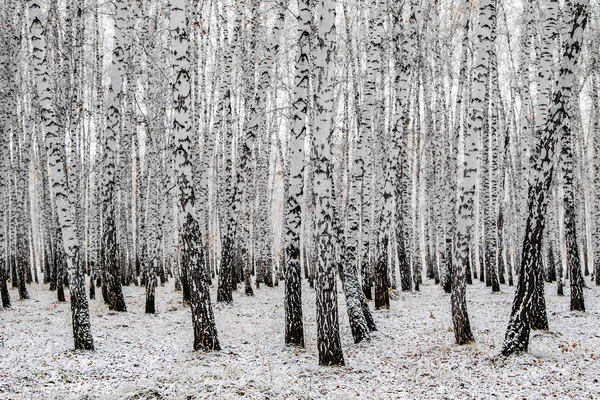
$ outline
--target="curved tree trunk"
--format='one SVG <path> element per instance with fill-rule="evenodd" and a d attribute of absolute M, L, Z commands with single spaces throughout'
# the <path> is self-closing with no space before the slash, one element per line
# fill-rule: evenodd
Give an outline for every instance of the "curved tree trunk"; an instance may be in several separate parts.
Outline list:
<path fill-rule="evenodd" d="M 570 135 L 569 118 L 569 104 L 574 78 L 574 72 L 583 39 L 583 32 L 587 22 L 589 0 L 567 0 L 566 5 L 566 20 L 567 36 L 563 44 L 561 66 L 550 106 L 549 116 L 536 152 L 535 167 L 530 179 L 528 199 L 528 212 L 519 279 L 511 314 L 501 353 L 506 356 L 527 351 L 529 342 L 531 314 L 533 310 L 533 297 L 542 255 L 541 242 L 545 224 L 545 219 L 554 166 L 554 152 L 559 133 L 566 138 Z"/>
<path fill-rule="evenodd" d="M 535 120 L 534 147 L 537 146 L 542 136 L 548 119 L 548 115 L 552 92 L 553 63 L 554 43 L 558 33 L 556 23 L 558 8 L 558 1 L 552 0 L 547 2 L 546 17 L 544 25 L 537 83 L 538 85 L 538 91 Z M 544 292 L 544 284 L 543 257 L 540 257 L 540 264 L 534 292 L 533 306 L 534 310 L 532 314 L 531 328 L 537 330 L 545 330 L 549 329 Z"/>

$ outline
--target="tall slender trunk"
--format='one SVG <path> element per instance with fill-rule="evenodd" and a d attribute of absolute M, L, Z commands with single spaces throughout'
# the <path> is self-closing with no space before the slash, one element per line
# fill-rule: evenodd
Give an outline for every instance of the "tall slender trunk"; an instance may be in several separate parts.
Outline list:
<path fill-rule="evenodd" d="M 571 311 L 585 311 L 583 291 L 583 278 L 582 274 L 579 247 L 577 240 L 576 215 L 574 186 L 573 155 L 573 135 L 572 128 L 568 121 L 562 125 L 562 147 L 561 151 L 562 171 L 564 175 L 564 180 L 563 184 L 564 196 L 563 202 L 564 208 L 564 224 L 567 253 L 567 268 L 569 272 L 570 280 L 570 307 Z M 541 281 L 540 285 L 544 285 L 542 275 L 543 271 L 540 264 L 537 282 Z"/>
<path fill-rule="evenodd" d="M 8 275 L 7 270 L 8 266 L 6 262 L 7 258 L 6 249 L 6 235 L 8 223 L 8 216 L 6 204 L 7 200 L 8 184 L 8 180 L 6 174 L 0 174 L 0 294 L 1 300 L 0 305 L 8 309 L 11 305 L 10 295 L 7 284 Z M 9 153 L 10 153 L 8 135 L 7 117 L 4 110 L 0 110 L 0 171 L 6 171 L 8 167 Z M 4 66 L 7 66 L 6 58 L 2 57 L 5 59 L 0 59 L 0 67 L 3 67 L 0 73 L 6 73 Z"/>
<path fill-rule="evenodd" d="M 233 275 L 234 244 L 237 225 L 237 213 L 235 209 L 236 189 L 232 176 L 233 171 L 232 148 L 232 142 L 234 134 L 234 121 L 231 101 L 233 85 L 233 76 L 232 72 L 234 59 L 240 34 L 241 24 L 242 6 L 238 4 L 235 11 L 236 17 L 233 28 L 233 35 L 224 59 L 224 68 L 223 97 L 220 99 L 221 103 L 218 107 L 218 111 L 225 120 L 225 128 L 222 133 L 225 141 L 224 156 L 224 183 L 222 212 L 224 216 L 220 225 L 222 233 L 221 256 L 217 297 L 217 301 L 228 303 L 233 301 L 232 295 L 233 285 L 232 275 Z"/>
<path fill-rule="evenodd" d="M 175 144 L 175 178 L 179 193 L 177 201 L 178 205 L 178 220 L 180 233 L 181 255 L 181 261 L 183 268 L 188 272 L 190 291 L 190 302 L 194 332 L 194 350 L 212 351 L 220 349 L 208 287 L 204 277 L 204 258 L 202 254 L 201 235 L 200 228 L 197 218 L 192 170 L 192 161 L 190 157 L 191 129 L 191 85 L 189 39 L 189 23 L 186 4 L 186 0 L 172 0 L 170 10 L 170 28 L 172 37 L 173 61 L 175 75 L 172 96 L 174 110 L 173 121 L 173 128 Z"/>
<path fill-rule="evenodd" d="M 89 311 L 85 288 L 83 267 L 80 258 L 80 247 L 74 218 L 73 207 L 70 201 L 72 194 L 67 184 L 67 175 L 64 143 L 59 128 L 60 126 L 55 114 L 47 65 L 45 33 L 40 3 L 35 0 L 30 0 L 28 4 L 29 8 L 29 23 L 33 46 L 33 56 L 32 61 L 34 68 L 36 86 L 39 104 L 39 110 L 44 128 L 49 167 L 50 182 L 53 190 L 55 207 L 58 217 L 68 272 L 74 343 L 75 349 L 94 350 L 93 339 L 91 333 Z"/>
<path fill-rule="evenodd" d="M 103 158 L 103 208 L 102 213 L 103 217 L 102 248 L 102 262 L 109 309 L 116 311 L 123 312 L 127 310 L 122 290 L 120 274 L 116 219 L 117 215 L 116 202 L 117 204 L 116 184 L 118 141 L 122 118 L 121 101 L 123 94 L 123 79 L 125 71 L 126 52 L 124 39 L 128 9 L 128 0 L 115 0 L 116 12 L 114 30 L 114 48 L 112 54 L 112 64 L 110 84 L 108 95 L 108 105 Z"/>
<path fill-rule="evenodd" d="M 547 1 L 546 12 L 546 18 L 544 23 L 540 55 L 539 70 L 537 76 L 538 93 L 535 114 L 534 148 L 539 145 L 544 130 L 548 119 L 548 115 L 552 94 L 552 82 L 554 65 L 553 61 L 554 45 L 558 32 L 557 27 L 558 1 L 554 0 Z M 545 330 L 549 329 L 544 293 L 543 265 L 540 264 L 534 293 L 533 304 L 534 309 L 531 324 L 532 329 L 536 329 Z M 542 263 L 543 257 L 540 257 L 539 262 Z"/>
<path fill-rule="evenodd" d="M 594 278 L 596 286 L 600 286 L 600 162 L 596 162 L 593 169 L 594 179 L 594 200 L 593 217 L 594 221 L 593 228 L 593 252 Z M 592 110 L 593 126 L 594 160 L 600 160 L 600 72 L 597 71 L 600 67 L 600 50 L 597 45 L 594 55 L 596 62 L 596 74 L 592 78 L 592 93 L 595 93 Z"/>
<path fill-rule="evenodd" d="M 489 282 L 493 292 L 500 292 L 498 270 L 497 253 L 498 249 L 497 236 L 496 200 L 497 194 L 496 188 L 497 176 L 497 162 L 499 121 L 498 115 L 499 101 L 499 94 L 496 90 L 498 83 L 496 48 L 497 1 L 493 0 L 490 7 L 490 43 L 488 47 L 488 60 L 489 64 L 487 90 L 487 97 L 489 101 L 489 109 L 487 101 L 485 107 L 489 116 L 489 131 L 484 129 L 483 136 L 488 147 L 482 146 L 484 153 L 482 159 L 487 160 L 483 164 L 488 170 L 481 169 L 487 183 L 487 187 L 482 186 L 483 199 L 485 200 L 484 209 L 484 235 L 485 245 L 484 256 L 486 267 L 486 278 Z"/>
<path fill-rule="evenodd" d="M 314 141 L 315 163 L 315 175 L 314 184 L 317 251 L 316 292 L 317 324 L 317 343 L 320 365 L 344 365 L 339 329 L 335 262 L 334 255 L 332 218 L 333 210 L 332 156 L 330 143 L 333 129 L 334 99 L 334 59 L 336 46 L 335 33 L 336 2 L 332 0 L 323 0 L 316 5 L 316 20 L 318 21 L 314 64 L 315 84 L 314 82 L 315 94 L 314 98 L 315 110 Z"/>
<path fill-rule="evenodd" d="M 357 144 L 357 155 L 353 167 L 353 179 L 362 181 L 352 184 L 362 188 L 363 222 L 364 226 L 370 225 L 371 205 L 366 200 L 365 194 L 369 187 L 372 179 L 371 172 L 374 158 L 369 157 L 369 151 L 372 141 L 366 138 L 379 138 L 378 112 L 380 108 L 380 102 L 377 91 L 377 81 L 380 74 L 383 38 L 383 16 L 384 4 L 379 0 L 372 0 L 370 4 L 368 25 L 369 39 L 366 50 L 367 66 L 365 88 L 365 110 L 362 116 L 359 137 Z M 378 255 L 374 265 L 375 291 L 375 308 L 389 308 L 387 266 L 389 233 L 387 229 L 391 221 L 391 204 L 388 204 L 379 218 L 378 241 L 377 251 Z M 370 232 L 363 231 L 363 246 L 364 261 L 369 259 Z M 384 190 L 391 196 L 391 181 Z M 355 193 L 351 197 L 356 198 Z"/>
<path fill-rule="evenodd" d="M 309 37 L 311 32 L 312 16 L 309 0 L 299 0 L 298 7 L 297 28 L 298 48 L 296 57 L 293 99 L 293 118 L 290 137 L 288 189 L 285 206 L 285 219 L 284 223 L 285 237 L 285 296 L 284 300 L 285 312 L 285 344 L 304 347 L 304 336 L 301 291 L 301 271 L 300 256 L 302 217 L 302 211 L 301 206 L 303 199 L 306 122 L 308 105 L 309 63 L 308 57 Z"/>
<path fill-rule="evenodd" d="M 459 197 L 457 213 L 457 225 L 452 273 L 452 290 L 451 294 L 453 321 L 455 337 L 458 344 L 463 344 L 473 342 L 474 338 L 472 333 L 466 307 L 465 271 L 469 266 L 469 245 L 474 235 L 474 199 L 477 173 L 478 137 L 489 134 L 484 129 L 484 113 L 489 62 L 489 49 L 491 45 L 491 21 L 494 9 L 493 0 L 483 0 L 480 4 L 479 12 L 478 31 L 479 41 L 476 47 L 476 53 L 474 63 L 473 92 L 471 100 L 471 110 L 464 140 L 464 167 L 459 167 L 459 178 L 458 191 Z"/>

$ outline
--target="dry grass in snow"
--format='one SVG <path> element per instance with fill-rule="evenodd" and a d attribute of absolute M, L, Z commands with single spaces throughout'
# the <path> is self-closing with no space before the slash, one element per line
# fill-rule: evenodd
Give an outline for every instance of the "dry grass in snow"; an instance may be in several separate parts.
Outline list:
<path fill-rule="evenodd" d="M 211 354 L 191 352 L 192 336 L 190 310 L 180 302 L 181 294 L 174 291 L 171 283 L 157 289 L 157 315 L 144 315 L 144 288 L 124 287 L 128 313 L 110 313 L 101 299 L 89 301 L 96 352 L 76 352 L 72 350 L 69 303 L 58 303 L 44 284 L 30 286 L 31 301 L 17 301 L 18 294 L 12 290 L 13 308 L 0 311 L 0 399 L 384 399 L 488 399 L 492 398 L 563 399 L 600 398 L 600 288 L 594 287 L 585 290 L 587 313 L 569 312 L 569 297 L 556 297 L 554 285 L 545 286 L 551 332 L 533 332 L 529 354 L 506 359 L 498 357 L 515 289 L 503 286 L 501 294 L 494 294 L 479 281 L 468 288 L 468 308 L 477 343 L 466 346 L 454 346 L 448 294 L 428 281 L 419 293 L 400 293 L 389 310 L 374 312 L 379 330 L 368 343 L 353 344 L 343 299 L 340 295 L 340 324 L 346 363 L 346 367 L 318 367 L 317 362 L 314 291 L 303 286 L 305 332 L 307 346 L 304 351 L 283 346 L 283 287 L 270 288 L 262 287 L 250 298 L 237 291 L 232 305 L 215 304 L 215 316 L 223 351 Z M 216 299 L 216 288 L 211 288 L 212 300 Z"/>

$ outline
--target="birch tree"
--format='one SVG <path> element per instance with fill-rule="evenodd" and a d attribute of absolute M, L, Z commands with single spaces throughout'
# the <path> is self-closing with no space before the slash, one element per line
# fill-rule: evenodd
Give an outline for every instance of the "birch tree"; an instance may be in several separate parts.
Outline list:
<path fill-rule="evenodd" d="M 336 47 L 335 34 L 336 3 L 332 0 L 323 0 L 317 3 L 316 10 L 317 31 L 314 64 L 315 94 L 314 98 L 315 110 L 314 142 L 315 162 L 314 192 L 315 198 L 315 214 L 317 249 L 316 294 L 317 320 L 317 344 L 320 365 L 344 365 L 339 329 L 336 280 L 334 254 L 332 217 L 333 209 L 332 157 L 330 142 L 333 129 L 334 85 L 334 72 L 333 59 Z"/>
<path fill-rule="evenodd" d="M 543 29 L 542 44 L 540 51 L 539 69 L 537 78 L 538 92 L 535 114 L 535 118 L 534 147 L 538 145 L 548 120 L 548 115 L 552 94 L 553 63 L 554 43 L 558 34 L 557 27 L 558 1 L 551 0 L 547 2 L 546 15 Z M 544 290 L 543 267 L 538 269 L 539 276 L 537 277 L 534 298 L 534 312 L 532 315 L 532 329 L 548 329 L 548 323 L 544 295 Z"/>
<path fill-rule="evenodd" d="M 577 236 L 576 217 L 577 219 L 574 180 L 574 141 L 573 134 L 578 129 L 574 126 L 576 119 L 566 110 L 560 131 L 562 142 L 561 152 L 562 170 L 564 177 L 563 186 L 564 224 L 567 255 L 567 267 L 570 279 L 570 307 L 571 311 L 585 311 L 583 291 L 583 277 L 581 269 L 581 264 L 579 246 Z M 539 286 L 543 285 L 543 271 L 539 271 L 536 283 Z M 544 314 L 546 310 L 541 310 Z M 537 308 L 535 311 L 541 311 Z"/>
<path fill-rule="evenodd" d="M 0 212 L 0 296 L 2 300 L 1 304 L 5 308 L 11 307 L 11 303 L 10 294 L 7 283 L 9 272 L 9 263 L 7 263 L 7 240 L 8 214 L 6 205 L 9 193 L 9 180 L 7 174 L 3 172 L 0 176 L 0 203 L 1 207 Z M 12 95 L 9 88 L 14 85 L 7 80 L 17 79 L 12 73 L 10 66 L 11 62 L 11 49 L 10 44 L 9 29 L 3 29 L 0 33 L 0 74 L 1 78 L 0 93 L 1 98 L 5 101 L 9 100 Z M 0 111 L 0 171 L 7 171 L 10 153 L 9 142 L 10 118 L 11 109 L 4 107 Z M 0 17 L 3 24 L 8 24 L 7 15 L 1 15 Z"/>
<path fill-rule="evenodd" d="M 392 126 L 392 134 L 396 143 L 399 158 L 397 163 L 398 175 L 394 193 L 395 201 L 395 216 L 396 220 L 395 231 L 396 248 L 399 264 L 399 271 L 402 291 L 407 291 L 411 289 L 411 276 L 406 243 L 408 232 L 406 224 L 408 219 L 408 182 L 410 178 L 408 170 L 409 161 L 408 157 L 409 117 L 409 111 L 411 91 L 411 81 L 415 74 L 416 67 L 413 62 L 414 58 L 414 48 L 416 44 L 417 28 L 417 15 L 419 11 L 419 4 L 413 0 L 409 4 L 408 20 L 409 24 L 407 29 L 402 29 L 401 18 L 401 8 L 397 12 L 394 18 L 399 18 L 394 25 L 394 33 L 397 49 L 400 45 L 402 50 L 398 52 L 395 60 L 396 73 L 394 85 L 397 91 L 395 120 Z"/>
<path fill-rule="evenodd" d="M 561 51 L 561 62 L 549 109 L 548 119 L 536 150 L 535 166 L 530 176 L 528 198 L 528 213 L 522 251 L 519 279 L 510 317 L 501 353 L 506 356 L 527 351 L 529 342 L 530 324 L 533 307 L 532 301 L 541 261 L 541 241 L 545 224 L 545 219 L 554 166 L 554 153 L 556 142 L 561 134 L 564 139 L 571 134 L 569 108 L 576 64 L 581 48 L 584 30 L 587 24 L 589 0 L 577 0 L 565 2 L 565 27 L 567 33 Z"/>
<path fill-rule="evenodd" d="M 457 226 L 455 237 L 455 248 L 452 271 L 452 291 L 451 296 L 453 320 L 455 337 L 458 344 L 470 343 L 474 340 L 466 308 L 466 301 L 465 272 L 469 266 L 469 244 L 473 237 L 474 215 L 474 200 L 477 170 L 478 140 L 484 127 L 484 107 L 486 95 L 486 83 L 488 79 L 489 49 L 491 45 L 491 22 L 493 10 L 493 0 L 485 0 L 480 3 L 477 31 L 479 38 L 476 48 L 474 64 L 473 91 L 468 123 L 464 139 L 464 166 L 459 167 Z"/>
<path fill-rule="evenodd" d="M 45 140 L 48 159 L 48 171 L 53 194 L 54 203 L 61 231 L 63 248 L 66 258 L 69 281 L 70 301 L 71 305 L 74 345 L 76 350 L 94 350 L 94 345 L 91 333 L 89 311 L 84 282 L 83 268 L 80 257 L 80 245 L 74 218 L 73 207 L 70 201 L 72 197 L 67 182 L 67 173 L 64 143 L 61 137 L 60 126 L 54 108 L 47 64 L 47 57 L 44 22 L 40 3 L 35 0 L 30 0 L 28 4 L 29 10 L 29 26 L 33 46 L 32 61 L 34 69 L 39 112 L 45 134 Z"/>
<path fill-rule="evenodd" d="M 368 188 L 369 172 L 364 164 L 368 156 L 367 152 L 371 142 L 367 138 L 378 138 L 380 133 L 378 123 L 379 100 L 377 94 L 377 80 L 380 74 L 380 67 L 382 55 L 384 5 L 381 1 L 375 0 L 371 2 L 369 13 L 369 40 L 366 51 L 367 63 L 367 73 L 365 85 L 365 111 L 361 120 L 360 132 L 357 147 L 357 158 L 354 168 L 359 168 L 354 173 L 354 179 L 362 181 L 357 183 L 362 190 L 360 194 L 362 198 L 363 216 L 365 212 L 370 213 L 368 203 L 364 202 L 365 188 Z M 384 207 L 380 216 L 378 238 L 378 260 L 374 263 L 375 287 L 375 309 L 389 308 L 388 287 L 388 270 L 387 266 L 388 258 L 389 228 L 391 221 L 391 213 L 392 205 L 388 202 Z M 363 231 L 363 253 L 368 260 L 369 233 Z M 383 197 L 387 196 L 393 202 L 391 183 L 384 188 Z M 358 155 L 359 150 L 362 154 Z"/>
<path fill-rule="evenodd" d="M 112 62 L 110 84 L 107 101 L 108 105 L 106 123 L 106 130 L 104 140 L 103 171 L 103 206 L 102 258 L 104 282 L 103 291 L 106 291 L 109 309 L 122 312 L 127 310 L 122 290 L 118 254 L 117 231 L 116 186 L 118 139 L 120 135 L 122 120 L 122 113 L 121 104 L 123 93 L 123 82 L 126 65 L 125 64 L 126 51 L 124 38 L 126 26 L 126 20 L 128 13 L 128 0 L 115 0 L 116 11 L 114 29 L 114 46 L 112 54 Z"/>
<path fill-rule="evenodd" d="M 285 234 L 285 296 L 284 300 L 285 314 L 285 344 L 304 347 L 304 337 L 301 286 L 300 240 L 302 220 L 302 212 L 301 205 L 303 200 L 305 145 L 307 110 L 309 102 L 308 96 L 309 74 L 309 38 L 312 27 L 312 20 L 311 3 L 307 0 L 298 0 L 297 33 L 297 39 L 298 47 L 295 60 L 293 99 L 292 105 L 293 111 L 289 149 L 289 156 L 288 189 L 285 204 L 284 226 Z"/>
<path fill-rule="evenodd" d="M 236 193 L 236 188 L 232 177 L 233 171 L 232 144 L 234 133 L 232 102 L 232 95 L 233 75 L 232 71 L 241 28 L 241 18 L 245 2 L 238 2 L 234 8 L 235 16 L 235 21 L 233 25 L 233 34 L 224 59 L 224 80 L 222 89 L 223 93 L 217 112 L 220 113 L 220 118 L 225 120 L 225 127 L 223 131 L 224 143 L 224 150 L 223 193 L 221 199 L 223 203 L 222 212 L 224 216 L 221 223 L 222 237 L 221 261 L 219 271 L 219 279 L 217 297 L 217 301 L 228 303 L 233 302 L 232 293 L 233 285 L 232 281 L 234 248 L 234 243 L 237 226 Z"/>
<path fill-rule="evenodd" d="M 595 222 L 593 229 L 593 239 L 594 257 L 593 261 L 594 267 L 594 278 L 596 286 L 600 286 L 600 163 L 595 163 L 593 171 L 594 181 L 594 212 L 593 214 Z M 592 93 L 596 93 L 593 97 L 593 106 L 592 110 L 593 120 L 593 131 L 594 155 L 595 160 L 600 160 L 600 74 L 598 70 L 600 67 L 600 49 L 596 45 L 596 49 L 593 53 L 594 57 L 594 64 L 596 67 L 596 73 L 592 80 Z"/>
<path fill-rule="evenodd" d="M 195 197 L 190 154 L 191 132 L 191 85 L 189 39 L 189 23 L 186 4 L 186 0 L 172 0 L 170 10 L 170 29 L 172 37 L 173 64 L 174 76 L 172 98 L 174 111 L 173 120 L 173 131 L 175 146 L 174 154 L 175 160 L 175 175 L 178 192 L 178 220 L 181 242 L 181 260 L 183 267 L 188 273 L 190 289 L 190 302 L 194 332 L 194 350 L 212 351 L 220 349 L 208 288 L 204 276 L 204 270 L 200 231 L 196 210 Z"/>
<path fill-rule="evenodd" d="M 495 65 L 495 56 L 496 52 L 495 45 L 497 12 L 496 7 L 496 1 L 492 1 L 485 7 L 489 13 L 488 19 L 480 22 L 484 32 L 480 32 L 480 38 L 487 54 L 485 61 L 489 66 L 482 74 L 485 84 L 485 102 L 483 106 L 484 124 L 481 133 L 481 188 L 480 192 L 482 220 L 484 227 L 483 231 L 482 244 L 483 259 L 485 264 L 485 276 L 486 286 L 491 286 L 494 293 L 500 291 L 496 259 L 497 249 L 495 204 L 494 200 L 495 194 L 495 170 L 493 166 L 493 161 L 496 157 L 498 149 L 494 144 L 497 138 L 498 119 L 493 90 L 497 82 L 494 80 L 495 76 L 491 67 Z M 480 66 L 475 67 L 481 70 Z"/>

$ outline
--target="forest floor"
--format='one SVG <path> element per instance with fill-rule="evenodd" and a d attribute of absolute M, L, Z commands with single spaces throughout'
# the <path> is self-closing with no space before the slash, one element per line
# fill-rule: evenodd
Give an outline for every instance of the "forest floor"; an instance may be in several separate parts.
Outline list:
<path fill-rule="evenodd" d="M 564 297 L 557 297 L 554 285 L 546 285 L 546 298 L 551 332 L 532 332 L 529 354 L 508 358 L 498 357 L 515 289 L 504 285 L 500 294 L 494 294 L 480 281 L 468 287 L 468 308 L 476 342 L 466 346 L 454 345 L 449 296 L 428 279 L 417 293 L 399 293 L 389 310 L 373 312 L 379 329 L 369 343 L 353 344 L 343 299 L 340 295 L 340 323 L 346 367 L 319 367 L 317 359 L 314 291 L 305 286 L 303 291 L 306 350 L 286 348 L 283 344 L 284 329 L 283 286 L 257 289 L 253 298 L 236 291 L 232 305 L 217 304 L 214 308 L 222 351 L 208 354 L 192 352 L 192 331 L 189 307 L 182 305 L 180 292 L 173 291 L 172 281 L 157 290 L 157 315 L 144 315 L 144 288 L 124 287 L 128 313 L 111 313 L 100 299 L 89 301 L 96 352 L 76 352 L 72 350 L 70 307 L 68 303 L 59 303 L 45 285 L 30 285 L 31 300 L 19 301 L 17 292 L 11 289 L 13 308 L 0 311 L 0 399 L 241 399 L 488 399 L 492 398 L 563 399 L 600 398 L 600 287 L 585 289 L 587 313 L 569 312 L 568 286 Z M 212 300 L 216 298 L 216 288 L 211 288 Z"/>

